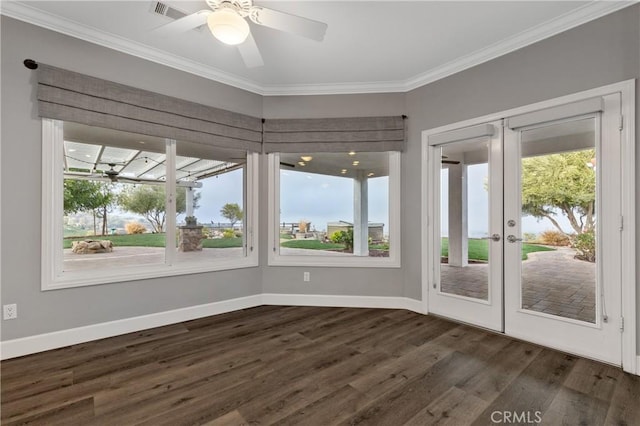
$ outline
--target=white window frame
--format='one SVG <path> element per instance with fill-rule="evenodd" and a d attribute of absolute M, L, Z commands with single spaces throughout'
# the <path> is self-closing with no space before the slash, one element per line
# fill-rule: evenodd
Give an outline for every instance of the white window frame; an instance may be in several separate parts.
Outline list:
<path fill-rule="evenodd" d="M 401 268 L 401 225 L 400 221 L 401 213 L 401 152 L 391 151 L 389 157 L 389 257 L 341 256 L 281 255 L 279 251 L 280 244 L 279 240 L 280 212 L 280 156 L 278 152 L 268 155 L 268 251 L 268 266 L 301 266 L 324 267 L 351 267 L 374 268 Z"/>
<path fill-rule="evenodd" d="M 63 190 L 64 170 L 59 166 L 63 163 L 64 121 L 42 118 L 42 223 L 41 270 L 41 287 L 42 291 L 164 277 L 254 267 L 259 265 L 258 245 L 255 240 L 258 235 L 258 174 L 259 154 L 249 152 L 247 156 L 245 187 L 245 256 L 198 263 L 174 263 L 176 248 L 174 244 L 167 244 L 164 263 L 113 269 L 98 269 L 86 271 L 63 271 L 63 227 Z M 175 169 L 174 171 L 176 141 L 167 139 L 167 204 L 168 210 L 173 210 L 173 206 L 169 209 L 169 205 L 175 198 Z M 176 214 L 167 214 L 167 241 L 175 241 Z"/>

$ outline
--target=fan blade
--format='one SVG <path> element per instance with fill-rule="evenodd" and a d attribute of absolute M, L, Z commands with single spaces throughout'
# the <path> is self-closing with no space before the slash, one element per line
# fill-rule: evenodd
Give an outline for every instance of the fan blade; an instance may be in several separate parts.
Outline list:
<path fill-rule="evenodd" d="M 206 24 L 209 14 L 212 13 L 211 10 L 203 10 L 173 21 L 156 28 L 151 32 L 160 36 L 168 36 L 174 34 L 182 33 Z"/>
<path fill-rule="evenodd" d="M 238 46 L 239 53 L 240 53 L 247 68 L 251 68 L 260 67 L 264 65 L 262 57 L 260 53 L 257 45 L 251 33 L 250 32 L 246 40 Z"/>
<path fill-rule="evenodd" d="M 449 164 L 456 165 L 460 164 L 460 161 L 446 160 L 441 160 L 441 163 L 444 164 Z"/>
<path fill-rule="evenodd" d="M 295 34 L 318 41 L 323 41 L 327 28 L 327 24 L 302 17 L 278 11 L 257 6 L 253 6 L 250 10 L 249 18 L 257 24 L 273 28 L 278 30 Z"/>

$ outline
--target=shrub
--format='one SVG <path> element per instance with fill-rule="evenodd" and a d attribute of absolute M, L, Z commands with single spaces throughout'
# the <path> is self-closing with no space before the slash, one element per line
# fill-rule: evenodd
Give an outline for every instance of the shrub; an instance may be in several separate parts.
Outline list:
<path fill-rule="evenodd" d="M 570 238 L 565 234 L 558 231 L 551 230 L 547 230 L 540 234 L 540 241 L 544 244 L 555 246 L 570 246 Z"/>
<path fill-rule="evenodd" d="M 125 224 L 125 230 L 127 234 L 142 234 L 146 232 L 146 228 L 143 224 L 136 222 L 129 222 Z"/>
<path fill-rule="evenodd" d="M 333 243 L 344 244 L 347 251 L 352 251 L 353 247 L 353 230 L 349 229 L 348 231 L 338 231 L 334 232 L 331 236 L 331 240 Z"/>
<path fill-rule="evenodd" d="M 223 232 L 223 238 L 233 238 L 235 237 L 235 233 L 233 229 L 225 229 Z"/>
<path fill-rule="evenodd" d="M 523 233 L 523 240 L 526 242 L 532 242 L 536 241 L 537 237 L 537 235 L 536 233 L 532 233 L 527 232 Z"/>
<path fill-rule="evenodd" d="M 575 258 L 586 261 L 591 262 L 595 262 L 596 258 L 596 240 L 594 231 L 588 231 L 574 237 L 573 242 L 573 246 L 577 251 Z"/>

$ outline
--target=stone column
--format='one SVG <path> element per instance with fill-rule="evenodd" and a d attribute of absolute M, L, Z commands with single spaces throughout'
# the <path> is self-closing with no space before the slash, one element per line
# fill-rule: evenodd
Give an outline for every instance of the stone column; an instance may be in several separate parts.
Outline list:
<path fill-rule="evenodd" d="M 461 164 L 450 165 L 448 169 L 448 227 L 449 247 L 448 262 L 450 266 L 456 266 L 463 267 L 468 265 L 468 225 L 467 220 L 468 216 L 467 195 L 467 167 L 461 160 Z"/>
<path fill-rule="evenodd" d="M 203 225 L 187 225 L 185 226 L 180 226 L 179 229 L 178 250 L 182 252 L 198 251 L 202 251 L 203 229 Z"/>
<path fill-rule="evenodd" d="M 359 171 L 354 181 L 354 225 L 353 232 L 354 254 L 358 256 L 369 256 L 368 243 L 368 178 L 364 171 Z"/>

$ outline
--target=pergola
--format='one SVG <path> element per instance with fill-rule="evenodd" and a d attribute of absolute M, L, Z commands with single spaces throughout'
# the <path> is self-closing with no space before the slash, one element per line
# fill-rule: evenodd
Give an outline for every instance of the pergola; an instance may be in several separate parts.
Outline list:
<path fill-rule="evenodd" d="M 65 123 L 64 160 L 64 179 L 82 179 L 98 181 L 151 184 L 152 185 L 163 185 L 166 180 L 166 151 L 164 139 L 69 123 Z M 227 153 L 222 161 L 189 155 L 176 155 L 176 182 L 178 186 L 186 188 L 186 216 L 193 216 L 193 188 L 201 188 L 203 179 L 235 170 L 242 167 L 244 163 L 241 157 L 230 159 Z M 207 152 L 206 156 L 212 157 L 211 152 Z M 190 149 L 195 154 L 196 150 Z"/>

